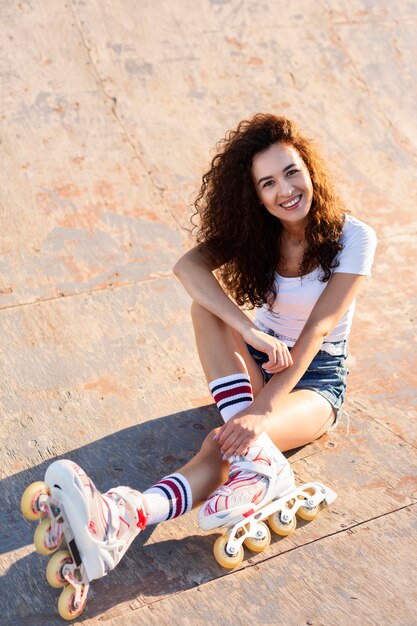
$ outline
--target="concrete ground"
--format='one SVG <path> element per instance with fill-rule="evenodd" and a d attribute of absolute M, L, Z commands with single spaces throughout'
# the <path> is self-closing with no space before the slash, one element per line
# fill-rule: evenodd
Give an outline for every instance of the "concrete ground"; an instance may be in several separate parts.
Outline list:
<path fill-rule="evenodd" d="M 372 224 L 380 240 L 373 274 L 359 298 L 351 345 L 351 372 L 346 413 L 339 429 L 290 456 L 298 481 L 319 479 L 337 491 L 339 498 L 311 524 L 301 524 L 292 538 L 278 539 L 262 555 L 247 554 L 240 570 L 227 574 L 215 563 L 211 548 L 218 533 L 201 533 L 194 514 L 144 531 L 116 570 L 94 584 L 81 623 L 114 626 L 144 624 L 295 625 L 416 624 L 417 598 L 413 571 L 416 563 L 416 265 L 415 244 L 417 232 L 416 3 L 405 0 L 298 0 L 294 2 L 242 0 L 141 0 L 4 0 L 0 5 L 1 226 L 0 247 L 1 399 L 0 464 L 3 511 L 0 523 L 1 625 L 54 625 L 62 622 L 55 612 L 58 594 L 43 580 L 47 559 L 33 551 L 33 527 L 19 512 L 20 494 L 30 482 L 41 479 L 51 460 L 66 456 L 82 464 L 101 490 L 127 483 L 142 489 L 191 458 L 209 430 L 220 422 L 207 390 L 194 346 L 189 317 L 189 300 L 170 269 L 191 241 L 187 233 L 191 203 L 216 142 L 242 119 L 262 110 L 291 116 L 323 145 L 343 196 L 353 214 Z"/>

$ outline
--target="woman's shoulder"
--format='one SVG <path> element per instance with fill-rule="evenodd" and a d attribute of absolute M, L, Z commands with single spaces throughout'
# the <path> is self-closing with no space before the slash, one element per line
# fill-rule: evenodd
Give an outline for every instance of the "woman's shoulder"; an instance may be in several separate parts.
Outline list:
<path fill-rule="evenodd" d="M 345 214 L 345 220 L 342 232 L 342 239 L 345 243 L 349 240 L 353 238 L 361 238 L 368 239 L 376 241 L 376 232 L 372 227 L 356 217 L 349 214 Z"/>
<path fill-rule="evenodd" d="M 345 217 L 345 222 L 343 228 L 342 235 L 345 236 L 354 233 L 358 234 L 359 232 L 374 234 L 376 238 L 376 234 L 373 228 L 358 218 L 346 212 Z"/>
<path fill-rule="evenodd" d="M 334 271 L 368 275 L 370 275 L 376 247 L 377 243 L 377 238 L 374 229 L 360 220 L 346 213 L 341 239 L 342 249 L 337 256 L 338 264 Z"/>

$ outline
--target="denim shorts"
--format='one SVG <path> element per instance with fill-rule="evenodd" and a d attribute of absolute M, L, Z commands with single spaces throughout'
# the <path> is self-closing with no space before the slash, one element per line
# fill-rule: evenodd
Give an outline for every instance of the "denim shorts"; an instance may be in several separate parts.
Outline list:
<path fill-rule="evenodd" d="M 324 350 L 320 350 L 313 359 L 302 377 L 293 389 L 307 389 L 315 391 L 327 399 L 334 409 L 336 417 L 344 401 L 347 383 L 346 382 L 349 371 L 345 364 L 348 352 L 347 340 L 331 343 L 333 355 Z M 273 375 L 265 371 L 261 366 L 269 360 L 266 354 L 246 344 L 250 353 L 259 367 L 264 379 L 264 383 L 269 382 Z M 268 334 L 275 335 L 272 330 Z"/>

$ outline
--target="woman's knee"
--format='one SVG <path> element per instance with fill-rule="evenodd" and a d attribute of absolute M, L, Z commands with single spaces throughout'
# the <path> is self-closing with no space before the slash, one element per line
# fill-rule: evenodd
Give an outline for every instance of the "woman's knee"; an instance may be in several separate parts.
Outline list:
<path fill-rule="evenodd" d="M 214 439 L 215 435 L 220 431 L 220 427 L 214 429 L 207 435 L 202 444 L 199 453 L 206 456 L 213 456 L 217 458 L 221 459 L 221 449 L 219 443 Z"/>
<path fill-rule="evenodd" d="M 204 307 L 195 301 L 193 300 L 192 304 L 191 305 L 191 316 L 193 320 L 195 320 L 199 319 L 204 316 L 205 317 L 207 313 L 210 313 Z"/>
<path fill-rule="evenodd" d="M 222 325 L 223 326 L 228 326 L 222 320 L 203 306 L 193 300 L 191 307 L 191 316 L 194 326 L 201 326 L 206 329 L 209 324 L 216 324 L 216 326 Z"/>

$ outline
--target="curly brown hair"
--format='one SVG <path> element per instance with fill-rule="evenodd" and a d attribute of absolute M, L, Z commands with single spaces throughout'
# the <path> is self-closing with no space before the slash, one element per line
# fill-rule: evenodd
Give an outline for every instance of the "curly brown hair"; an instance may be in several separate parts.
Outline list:
<path fill-rule="evenodd" d="M 346 209 L 334 189 L 332 181 L 314 142 L 300 134 L 294 122 L 284 117 L 267 114 L 257 114 L 251 119 L 240 122 L 236 130 L 227 131 L 225 138 L 216 145 L 217 153 L 212 160 L 210 170 L 203 175 L 201 188 L 194 203 L 195 212 L 192 217 L 198 243 L 204 243 L 204 247 L 213 263 L 218 267 L 218 275 L 227 292 L 234 298 L 238 305 L 260 306 L 265 303 L 271 308 L 277 296 L 275 273 L 280 257 L 280 236 L 283 227 L 279 219 L 273 216 L 259 203 L 251 173 L 253 157 L 278 142 L 293 146 L 298 152 L 308 169 L 313 185 L 313 201 L 309 212 L 305 235 L 307 245 L 299 270 L 299 276 L 304 276 L 317 267 L 321 267 L 320 281 L 327 282 L 338 263 L 335 257 L 342 248 L 340 241 Z M 195 225 L 193 221 L 198 215 L 200 224 Z"/>

